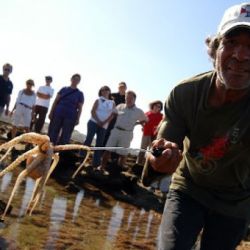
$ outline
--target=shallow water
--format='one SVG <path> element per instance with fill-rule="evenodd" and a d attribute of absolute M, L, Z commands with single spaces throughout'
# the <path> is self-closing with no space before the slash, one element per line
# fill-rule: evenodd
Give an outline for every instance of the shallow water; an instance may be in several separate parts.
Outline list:
<path fill-rule="evenodd" d="M 0 249 L 47 249 L 51 250 L 58 249 L 110 250 L 129 249 L 141 249 L 145 250 L 156 249 L 157 239 L 161 215 L 152 211 L 141 210 L 131 205 L 117 201 L 105 194 L 103 198 L 87 195 L 83 189 L 76 194 L 71 194 L 65 191 L 63 187 L 57 184 L 54 180 L 50 179 L 47 184 L 45 191 L 40 202 L 34 211 L 32 216 L 24 216 L 25 211 L 35 182 L 31 178 L 27 178 L 21 185 L 14 198 L 12 203 L 13 207 L 11 215 L 6 216 L 4 223 L 0 223 Z M 16 173 L 9 173 L 0 179 L 0 199 L 7 202 L 16 178 Z"/>

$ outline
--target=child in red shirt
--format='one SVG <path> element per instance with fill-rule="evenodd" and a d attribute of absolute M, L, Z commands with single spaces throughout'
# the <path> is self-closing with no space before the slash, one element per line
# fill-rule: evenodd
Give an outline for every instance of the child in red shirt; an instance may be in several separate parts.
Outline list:
<path fill-rule="evenodd" d="M 147 149 L 147 147 L 151 145 L 152 141 L 155 139 L 157 132 L 157 128 L 163 117 L 163 115 L 161 111 L 163 107 L 163 103 L 161 101 L 157 100 L 158 101 L 151 102 L 149 105 L 150 110 L 144 114 L 148 117 L 148 122 L 144 124 L 143 129 L 143 133 L 141 141 L 141 148 L 143 149 Z M 144 165 L 145 161 L 145 154 L 144 152 L 140 152 L 137 158 L 136 164 L 140 165 Z"/>

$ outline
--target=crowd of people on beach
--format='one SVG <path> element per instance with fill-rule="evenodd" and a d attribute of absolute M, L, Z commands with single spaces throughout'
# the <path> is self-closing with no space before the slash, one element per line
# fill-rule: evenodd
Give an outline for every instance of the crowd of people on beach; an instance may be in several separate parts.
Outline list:
<path fill-rule="evenodd" d="M 3 65 L 3 73 L 0 77 L 0 99 L 0 114 L 4 113 L 12 117 L 12 123 L 11 138 L 15 137 L 19 128 L 22 128 L 25 133 L 32 131 L 40 134 L 44 125 L 47 113 L 50 121 L 47 133 L 53 145 L 61 145 L 70 143 L 71 136 L 75 126 L 79 124 L 80 119 L 84 102 L 84 93 L 77 87 L 81 80 L 81 74 L 76 74 L 72 75 L 69 86 L 62 87 L 57 94 L 50 109 L 50 101 L 55 91 L 51 85 L 53 80 L 52 76 L 45 76 L 45 84 L 39 87 L 36 93 L 33 89 L 35 84 L 31 78 L 27 80 L 24 88 L 19 91 L 13 108 L 11 112 L 9 110 L 10 99 L 13 87 L 13 85 L 9 77 L 12 71 L 12 65 L 8 63 Z M 95 147 L 116 147 L 120 148 L 112 151 L 118 155 L 118 163 L 124 170 L 126 167 L 126 157 L 128 153 L 125 149 L 130 147 L 133 136 L 134 127 L 139 123 L 142 127 L 143 134 L 140 148 L 145 149 L 149 146 L 156 134 L 158 125 L 163 117 L 162 112 L 163 104 L 160 100 L 154 101 L 149 104 L 149 111 L 145 112 L 136 106 L 136 92 L 128 90 L 125 82 L 118 83 L 118 92 L 112 93 L 108 85 L 102 86 L 98 91 L 98 98 L 94 101 L 87 124 L 87 133 L 83 145 L 90 146 L 94 143 L 95 136 Z M 111 156 L 111 152 L 107 150 L 102 151 L 98 150 L 94 152 L 92 163 L 93 168 L 104 172 L 108 162 Z M 144 166 L 144 152 L 138 155 L 137 165 Z M 80 152 L 79 156 L 85 157 L 84 152 Z"/>

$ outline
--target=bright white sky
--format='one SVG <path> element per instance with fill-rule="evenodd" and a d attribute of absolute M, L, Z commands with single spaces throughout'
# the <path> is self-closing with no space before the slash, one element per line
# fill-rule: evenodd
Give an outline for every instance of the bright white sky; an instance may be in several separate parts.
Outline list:
<path fill-rule="evenodd" d="M 231 0 L 204 0 L 200 1 L 194 0 L 185 1 L 180 0 L 26 0 L 10 0 L 1 2 L 1 9 L 0 28 L 1 32 L 0 61 L 0 67 L 7 62 L 13 64 L 13 72 L 11 76 L 14 86 L 11 104 L 13 108 L 18 91 L 25 86 L 25 81 L 30 78 L 35 81 L 35 89 L 44 84 L 44 75 L 52 75 L 54 80 L 52 84 L 56 93 L 61 87 L 70 85 L 70 77 L 75 73 L 81 73 L 82 79 L 79 88 L 84 92 L 85 100 L 80 124 L 75 128 L 86 135 L 86 125 L 90 115 L 90 110 L 97 96 L 99 88 L 103 85 L 107 85 L 116 93 L 119 81 L 125 81 L 130 89 L 137 93 L 136 105 L 146 111 L 148 110 L 148 103 L 156 99 L 164 101 L 172 88 L 179 81 L 185 78 L 211 69 L 212 65 L 207 56 L 204 41 L 207 36 L 215 34 L 217 27 L 225 9 L 240 2 Z M 132 143 L 131 147 L 139 147 L 141 134 L 139 126 L 135 131 L 135 137 Z"/>

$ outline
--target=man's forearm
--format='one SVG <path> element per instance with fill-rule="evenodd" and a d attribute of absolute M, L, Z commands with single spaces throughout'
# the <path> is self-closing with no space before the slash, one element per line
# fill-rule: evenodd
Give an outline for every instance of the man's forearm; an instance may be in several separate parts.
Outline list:
<path fill-rule="evenodd" d="M 37 92 L 37 96 L 40 98 L 45 99 L 49 99 L 52 97 L 48 94 L 44 94 L 39 92 Z"/>

